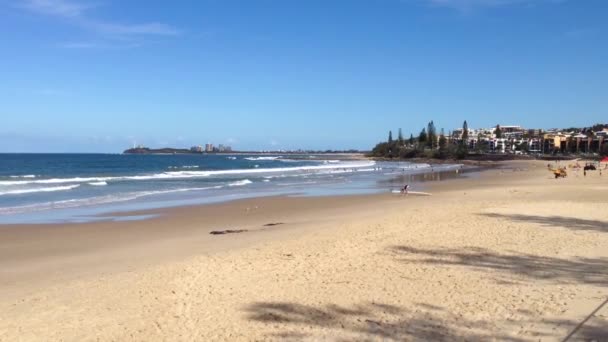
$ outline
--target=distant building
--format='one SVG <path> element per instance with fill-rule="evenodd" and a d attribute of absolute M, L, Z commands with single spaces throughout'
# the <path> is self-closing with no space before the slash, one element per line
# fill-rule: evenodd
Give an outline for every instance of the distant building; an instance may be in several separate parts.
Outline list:
<path fill-rule="evenodd" d="M 192 146 L 190 149 L 190 151 L 195 152 L 203 152 L 203 147 L 199 145 L 197 146 Z"/>
<path fill-rule="evenodd" d="M 542 140 L 539 138 L 530 138 L 528 144 L 528 148 L 529 152 L 534 153 L 541 153 L 542 151 Z"/>
<path fill-rule="evenodd" d="M 209 143 L 208 142 L 205 146 L 205 151 L 208 152 L 212 152 L 214 151 L 214 147 L 213 144 Z"/>
<path fill-rule="evenodd" d="M 600 137 L 604 137 L 604 138 L 608 137 L 608 128 L 604 128 L 602 131 L 598 131 L 594 133 L 595 136 Z"/>
<path fill-rule="evenodd" d="M 469 129 L 466 144 L 470 150 L 487 148 L 491 153 L 520 153 L 527 152 L 536 154 L 541 153 L 597 153 L 608 146 L 608 128 L 601 127 L 597 128 L 572 128 L 568 130 L 554 129 L 545 130 L 539 129 L 526 129 L 518 125 L 506 126 L 500 125 L 501 133 L 501 138 L 496 137 L 496 127 L 485 129 Z M 462 127 L 450 132 L 447 137 L 450 144 L 462 143 L 463 133 Z"/>
<path fill-rule="evenodd" d="M 219 144 L 217 148 L 218 152 L 231 152 L 232 150 L 230 146 L 222 145 L 224 144 Z"/>
<path fill-rule="evenodd" d="M 543 131 L 540 129 L 528 129 L 528 136 L 531 138 L 541 138 L 542 136 Z"/>

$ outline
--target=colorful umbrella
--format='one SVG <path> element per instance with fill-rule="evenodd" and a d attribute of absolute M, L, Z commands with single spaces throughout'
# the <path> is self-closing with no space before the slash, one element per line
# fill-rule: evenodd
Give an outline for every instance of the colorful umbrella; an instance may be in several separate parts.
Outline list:
<path fill-rule="evenodd" d="M 607 162 L 608 164 L 608 157 L 604 157 L 601 161 L 602 162 Z"/>

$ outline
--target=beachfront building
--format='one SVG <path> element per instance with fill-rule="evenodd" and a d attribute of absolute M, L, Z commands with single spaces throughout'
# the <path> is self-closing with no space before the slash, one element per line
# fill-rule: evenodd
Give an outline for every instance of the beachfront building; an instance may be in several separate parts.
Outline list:
<path fill-rule="evenodd" d="M 508 126 L 499 125 L 500 128 L 503 135 L 505 134 L 509 135 L 507 134 L 521 133 L 525 131 L 521 126 L 515 125 L 510 125 L 512 126 L 506 125 Z M 496 130 L 496 127 L 494 127 L 492 131 L 493 131 L 494 134 Z"/>
<path fill-rule="evenodd" d="M 504 153 L 505 151 L 505 146 L 504 139 L 501 139 L 493 138 L 488 140 L 489 148 L 490 151 L 494 153 Z"/>
<path fill-rule="evenodd" d="M 518 125 L 500 126 L 501 136 L 497 137 L 496 127 L 485 129 L 468 129 L 468 138 L 466 143 L 470 151 L 487 151 L 493 153 L 522 153 L 526 152 L 535 154 L 546 153 L 597 153 L 608 149 L 608 128 L 604 128 L 593 130 L 591 128 L 573 129 L 566 131 L 555 129 L 544 131 L 540 129 L 526 129 Z M 448 141 L 453 144 L 462 143 L 463 131 L 461 127 L 452 131 L 448 136 Z"/>
<path fill-rule="evenodd" d="M 190 149 L 191 153 L 192 152 L 202 153 L 203 151 L 203 147 L 199 145 L 195 146 L 192 146 Z"/>
<path fill-rule="evenodd" d="M 542 153 L 542 139 L 540 138 L 529 138 L 528 143 L 528 150 L 530 153 L 537 154 Z"/>
<path fill-rule="evenodd" d="M 214 151 L 214 147 L 213 144 L 209 143 L 208 142 L 205 146 L 205 152 L 212 152 Z"/>

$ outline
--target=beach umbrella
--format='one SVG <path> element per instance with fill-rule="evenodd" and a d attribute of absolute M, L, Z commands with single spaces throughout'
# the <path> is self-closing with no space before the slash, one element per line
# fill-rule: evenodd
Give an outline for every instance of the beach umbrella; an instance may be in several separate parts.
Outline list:
<path fill-rule="evenodd" d="M 601 162 L 605 162 L 608 163 L 608 157 L 604 157 L 601 161 Z"/>

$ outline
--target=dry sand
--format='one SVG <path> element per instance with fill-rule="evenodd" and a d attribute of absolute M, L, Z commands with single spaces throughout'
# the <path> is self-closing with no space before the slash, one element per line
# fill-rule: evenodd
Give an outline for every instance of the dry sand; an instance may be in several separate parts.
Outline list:
<path fill-rule="evenodd" d="M 328 198 L 266 198 L 208 206 L 163 210 L 160 218 L 139 222 L 102 223 L 61 226 L 10 226 L 0 228 L 0 341 L 39 341 L 134 340 L 138 341 L 285 340 L 466 340 L 561 341 L 580 324 L 570 340 L 608 340 L 608 308 L 600 306 L 608 297 L 608 172 L 600 177 L 598 172 L 554 180 L 543 162 L 512 162 L 510 167 L 487 171 L 474 179 L 454 180 L 431 185 L 432 196 L 381 195 Z M 240 234 L 208 235 L 211 230 L 248 229 Z M 268 223 L 284 223 L 276 226 L 263 226 Z"/>

